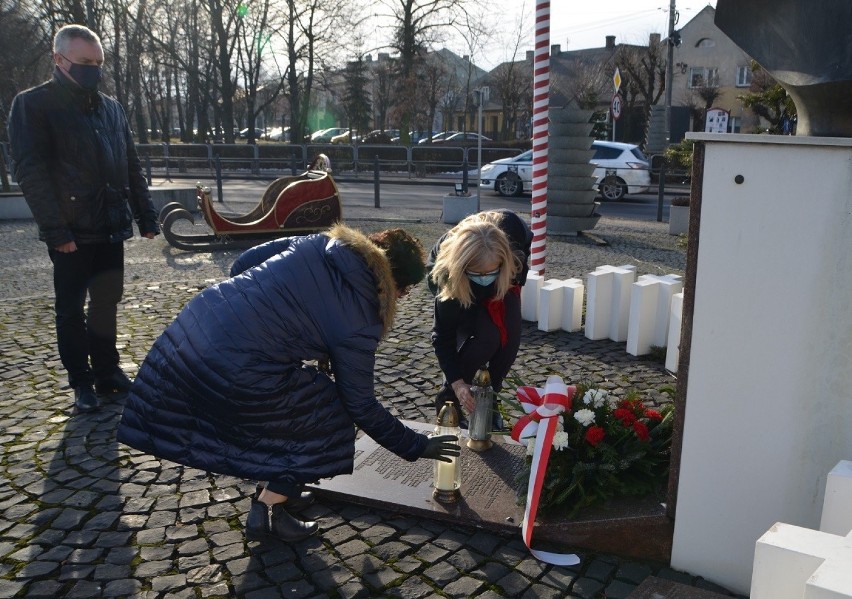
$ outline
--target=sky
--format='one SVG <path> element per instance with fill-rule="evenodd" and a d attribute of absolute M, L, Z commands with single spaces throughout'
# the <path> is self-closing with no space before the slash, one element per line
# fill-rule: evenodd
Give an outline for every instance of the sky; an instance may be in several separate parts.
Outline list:
<path fill-rule="evenodd" d="M 650 33 L 657 32 L 666 37 L 668 30 L 668 13 L 671 0 L 550 0 L 550 44 L 559 44 L 562 50 L 573 50 L 605 46 L 606 35 L 616 35 L 616 43 L 646 44 Z M 505 32 L 502 39 L 496 40 L 478 56 L 474 54 L 474 60 L 477 65 L 488 70 L 504 61 L 511 59 L 512 37 L 516 37 L 521 14 L 526 13 L 524 31 L 526 42 L 520 46 L 519 58 L 524 58 L 526 50 L 533 50 L 533 42 L 535 11 L 535 0 L 489 0 L 495 9 L 489 13 L 498 17 L 498 30 Z M 707 5 L 716 6 L 716 0 L 676 0 L 676 12 L 680 14 L 675 29 L 682 27 Z M 463 43 L 448 41 L 446 46 L 458 54 L 466 54 Z"/>

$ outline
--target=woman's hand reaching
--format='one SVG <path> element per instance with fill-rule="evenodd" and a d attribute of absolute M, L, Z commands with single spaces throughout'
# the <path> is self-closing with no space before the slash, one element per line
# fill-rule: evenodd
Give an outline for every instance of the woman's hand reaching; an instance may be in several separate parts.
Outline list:
<path fill-rule="evenodd" d="M 422 458 L 433 459 L 445 462 L 451 462 L 453 457 L 459 456 L 460 452 L 460 448 L 458 444 L 458 437 L 454 435 L 441 435 L 439 436 L 429 437 L 425 448 L 420 457 Z"/>
<path fill-rule="evenodd" d="M 475 405 L 475 400 L 470 390 L 470 386 L 462 378 L 450 384 L 456 396 L 466 413 L 470 414 L 474 411 Z M 463 417 L 460 413 L 459 418 Z"/>

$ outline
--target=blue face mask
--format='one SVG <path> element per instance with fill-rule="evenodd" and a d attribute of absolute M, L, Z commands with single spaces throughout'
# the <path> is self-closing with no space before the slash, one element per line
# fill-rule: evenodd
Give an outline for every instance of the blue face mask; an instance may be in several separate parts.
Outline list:
<path fill-rule="evenodd" d="M 476 284 L 484 287 L 493 284 L 499 274 L 499 270 L 490 273 L 478 274 L 466 273 L 466 274 L 470 281 Z"/>

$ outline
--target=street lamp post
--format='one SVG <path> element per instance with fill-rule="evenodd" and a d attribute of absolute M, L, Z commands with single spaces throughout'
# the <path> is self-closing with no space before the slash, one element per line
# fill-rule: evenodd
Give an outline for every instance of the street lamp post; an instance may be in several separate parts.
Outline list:
<path fill-rule="evenodd" d="M 480 203 L 482 180 L 482 116 L 483 104 L 488 101 L 490 94 L 490 88 L 486 87 L 485 86 L 474 91 L 478 106 L 477 115 L 477 132 L 478 136 L 477 151 L 477 161 L 478 171 L 476 211 L 480 212 Z"/>
<path fill-rule="evenodd" d="M 670 0 L 668 34 L 666 76 L 665 85 L 665 140 L 667 147 L 671 142 L 671 112 L 673 79 L 673 62 L 674 40 L 674 30 L 676 15 L 675 0 Z"/>

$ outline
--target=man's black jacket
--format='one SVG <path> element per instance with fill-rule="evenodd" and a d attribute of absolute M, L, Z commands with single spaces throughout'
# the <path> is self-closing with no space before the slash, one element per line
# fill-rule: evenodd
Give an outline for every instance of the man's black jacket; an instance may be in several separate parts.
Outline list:
<path fill-rule="evenodd" d="M 103 94 L 85 91 L 56 70 L 53 79 L 17 95 L 12 105 L 8 127 L 14 164 L 14 173 L 39 228 L 39 238 L 52 248 L 74 240 L 78 244 L 122 241 L 133 236 L 129 206 L 142 234 L 159 232 L 156 212 L 152 203 L 124 111 L 118 102 Z"/>

